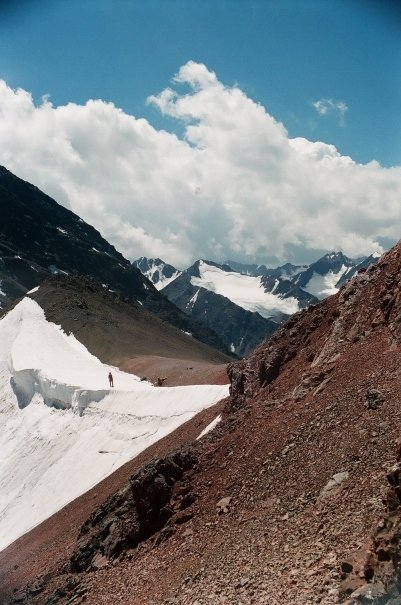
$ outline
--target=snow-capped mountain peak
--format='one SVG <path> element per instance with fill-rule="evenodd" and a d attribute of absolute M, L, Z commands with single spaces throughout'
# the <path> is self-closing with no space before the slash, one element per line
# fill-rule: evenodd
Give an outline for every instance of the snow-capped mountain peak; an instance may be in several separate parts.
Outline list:
<path fill-rule="evenodd" d="M 318 299 L 322 299 L 337 292 L 339 288 L 339 283 L 341 279 L 348 279 L 344 276 L 359 262 L 345 256 L 342 252 L 331 252 L 326 254 L 297 275 L 294 280 L 295 284 Z"/>
<path fill-rule="evenodd" d="M 340 285 L 349 279 L 361 268 L 377 260 L 372 256 L 365 259 L 350 259 L 341 252 L 329 252 L 310 265 L 295 265 L 287 263 L 275 268 L 269 268 L 265 265 L 242 264 L 235 261 L 229 261 L 222 263 L 201 259 L 183 272 L 174 273 L 174 268 L 170 270 L 171 280 L 163 288 L 163 293 L 183 311 L 214 330 L 230 350 L 240 355 L 246 354 L 250 349 L 250 341 L 255 347 L 255 328 L 260 341 L 290 315 L 338 291 Z M 159 272 L 165 271 L 166 264 L 158 259 L 139 259 L 136 264 L 153 281 L 159 278 Z M 241 309 L 258 316 L 258 327 L 247 318 L 241 316 Z M 265 321 L 274 321 L 275 325 L 266 326 L 260 324 L 261 318 Z M 224 315 L 225 323 L 220 320 Z"/>
<path fill-rule="evenodd" d="M 140 257 L 131 264 L 137 268 L 153 283 L 156 289 L 160 290 L 165 287 L 180 275 L 182 273 L 171 265 L 163 261 L 159 258 L 152 258 Z"/>
<path fill-rule="evenodd" d="M 260 276 L 256 277 L 242 274 L 232 270 L 228 265 L 223 266 L 205 261 L 199 261 L 198 267 L 199 277 L 191 276 L 191 284 L 196 287 L 201 287 L 226 297 L 236 304 L 247 310 L 260 313 L 263 317 L 269 318 L 279 312 L 287 314 L 291 314 L 299 310 L 298 302 L 293 298 L 284 299 L 270 292 L 266 292 Z"/>

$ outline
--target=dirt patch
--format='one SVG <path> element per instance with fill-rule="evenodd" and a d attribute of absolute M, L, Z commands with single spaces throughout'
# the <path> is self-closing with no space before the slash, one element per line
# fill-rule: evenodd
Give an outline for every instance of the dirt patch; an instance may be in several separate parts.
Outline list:
<path fill-rule="evenodd" d="M 227 364 L 214 364 L 206 362 L 156 356 L 143 356 L 130 359 L 128 359 L 120 363 L 120 369 L 126 372 L 132 373 L 141 377 L 145 377 L 153 383 L 157 384 L 157 378 L 163 379 L 163 386 L 181 386 L 201 384 L 225 384 L 229 383 L 226 368 Z"/>

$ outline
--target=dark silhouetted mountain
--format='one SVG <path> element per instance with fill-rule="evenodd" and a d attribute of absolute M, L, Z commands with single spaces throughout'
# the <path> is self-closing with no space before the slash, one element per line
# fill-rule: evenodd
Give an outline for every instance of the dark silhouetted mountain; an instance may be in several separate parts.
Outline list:
<path fill-rule="evenodd" d="M 31 184 L 15 176 L 4 167 L 0 167 L 0 212 L 3 219 L 0 225 L 0 305 L 4 307 L 41 283 L 51 275 L 86 275 L 94 277 L 108 289 L 120 292 L 128 301 L 137 301 L 162 319 L 184 331 L 191 333 L 193 337 L 224 352 L 228 352 L 216 334 L 183 313 L 163 295 L 159 293 L 150 281 L 101 236 L 99 232 L 75 214 L 58 203 Z"/>

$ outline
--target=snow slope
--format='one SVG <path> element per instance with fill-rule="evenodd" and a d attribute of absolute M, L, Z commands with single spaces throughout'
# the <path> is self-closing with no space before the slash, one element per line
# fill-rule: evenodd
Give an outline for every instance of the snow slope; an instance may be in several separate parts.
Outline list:
<path fill-rule="evenodd" d="M 153 265 L 144 275 L 153 283 L 157 290 L 161 290 L 178 277 L 181 273 L 180 271 L 176 271 L 169 277 L 165 276 L 162 271 L 163 267 Z"/>
<path fill-rule="evenodd" d="M 67 336 L 59 327 L 46 321 L 43 310 L 31 299 L 25 298 L 0 321 L 0 550 L 4 547 L 86 491 L 120 466 L 202 410 L 228 395 L 228 386 L 203 385 L 186 387 L 156 388 L 134 376 L 104 365 L 71 335 Z M 107 376 L 110 369 L 114 377 L 114 389 L 109 388 Z"/>
<path fill-rule="evenodd" d="M 294 297 L 287 298 L 283 298 L 270 292 L 266 292 L 261 282 L 261 277 L 255 277 L 234 272 L 225 271 L 217 267 L 208 264 L 201 260 L 199 263 L 199 271 L 200 277 L 191 276 L 191 281 L 192 285 L 205 288 L 228 298 L 233 302 L 245 309 L 254 312 L 259 312 L 263 317 L 268 318 L 273 316 L 280 312 L 284 313 L 289 315 L 299 311 L 298 301 Z"/>
<path fill-rule="evenodd" d="M 160 259 L 149 259 L 145 257 L 141 257 L 134 262 L 134 265 L 141 270 L 141 271 L 153 284 L 157 290 L 161 290 L 178 277 L 182 273 L 171 265 L 166 263 Z"/>
<path fill-rule="evenodd" d="M 321 300 L 338 292 L 339 288 L 337 285 L 343 275 L 351 269 L 343 264 L 338 272 L 330 271 L 324 275 L 314 272 L 311 278 L 303 289 Z"/>

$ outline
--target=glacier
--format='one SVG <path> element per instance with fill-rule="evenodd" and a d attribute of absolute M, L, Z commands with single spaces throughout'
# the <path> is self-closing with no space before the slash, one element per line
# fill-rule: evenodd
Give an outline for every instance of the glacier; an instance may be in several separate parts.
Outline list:
<path fill-rule="evenodd" d="M 190 276 L 191 284 L 196 287 L 201 287 L 226 297 L 239 306 L 251 312 L 258 312 L 263 318 L 269 318 L 275 315 L 279 312 L 290 315 L 299 311 L 299 307 L 297 299 L 293 297 L 283 298 L 271 292 L 265 291 L 262 282 L 262 278 L 246 275 L 233 271 L 227 271 L 223 270 L 218 267 L 210 265 L 205 261 L 201 260 L 199 263 L 199 273 L 200 277 Z"/>
<path fill-rule="evenodd" d="M 72 334 L 68 335 L 58 326 L 46 320 L 43 309 L 27 296 L 0 320 L 0 550 L 5 547 L 96 484 L 123 464 L 188 420 L 204 408 L 211 406 L 228 395 L 228 385 L 201 385 L 181 387 L 156 387 L 138 377 L 104 364 L 90 353 Z M 110 370 L 114 376 L 114 388 L 109 388 L 107 376 Z"/>

